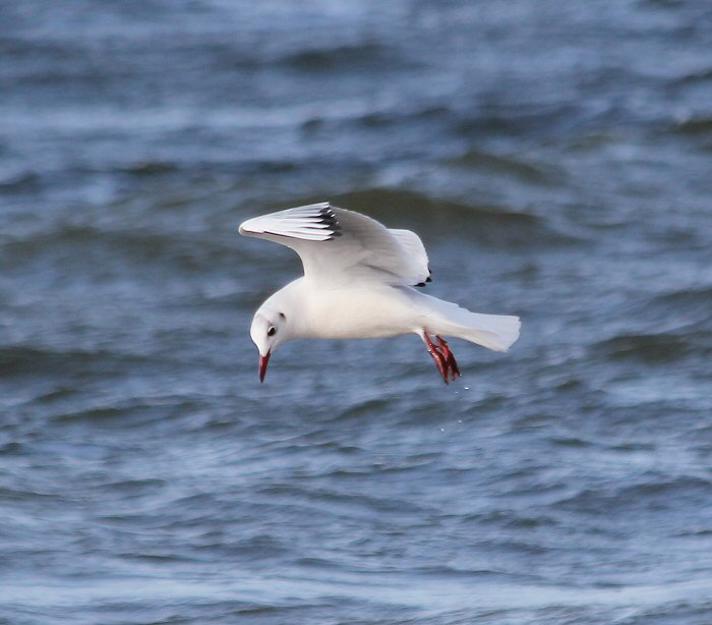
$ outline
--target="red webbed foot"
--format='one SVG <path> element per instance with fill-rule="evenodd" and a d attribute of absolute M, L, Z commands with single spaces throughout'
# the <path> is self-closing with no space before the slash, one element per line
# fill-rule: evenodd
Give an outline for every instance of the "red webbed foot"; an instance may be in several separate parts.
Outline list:
<path fill-rule="evenodd" d="M 424 330 L 422 335 L 429 353 L 433 359 L 438 370 L 443 379 L 446 384 L 460 377 L 460 373 L 459 368 L 452 352 L 449 348 L 448 344 L 441 336 L 436 336 L 438 344 L 434 343 L 428 333 Z"/>

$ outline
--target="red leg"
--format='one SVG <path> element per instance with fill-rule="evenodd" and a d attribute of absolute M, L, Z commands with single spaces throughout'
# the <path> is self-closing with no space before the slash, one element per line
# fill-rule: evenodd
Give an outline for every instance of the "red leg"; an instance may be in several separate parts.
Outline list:
<path fill-rule="evenodd" d="M 422 337 L 427 347 L 429 353 L 433 359 L 445 383 L 449 383 L 449 370 L 447 359 L 445 355 L 441 350 L 441 348 L 433 343 L 428 333 L 424 329 Z"/>
<path fill-rule="evenodd" d="M 439 340 L 439 345 L 444 357 L 446 365 L 446 371 L 450 372 L 453 381 L 457 378 L 461 376 L 457 362 L 445 339 L 438 335 L 435 337 Z"/>

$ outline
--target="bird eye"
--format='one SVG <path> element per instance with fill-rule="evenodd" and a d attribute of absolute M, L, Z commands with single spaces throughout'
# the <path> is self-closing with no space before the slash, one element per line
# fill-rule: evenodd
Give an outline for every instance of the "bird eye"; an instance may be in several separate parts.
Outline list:
<path fill-rule="evenodd" d="M 273 326 L 268 329 L 267 334 L 270 337 L 275 335 L 277 331 L 276 327 Z"/>

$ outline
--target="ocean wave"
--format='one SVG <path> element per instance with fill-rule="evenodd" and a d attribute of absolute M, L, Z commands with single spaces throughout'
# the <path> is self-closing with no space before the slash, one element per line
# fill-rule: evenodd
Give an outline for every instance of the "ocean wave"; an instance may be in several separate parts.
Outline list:
<path fill-rule="evenodd" d="M 600 514 L 613 507 L 629 509 L 644 509 L 660 506 L 680 505 L 682 501 L 689 499 L 704 502 L 712 496 L 712 481 L 695 476 L 687 475 L 672 477 L 650 473 L 647 480 L 634 485 L 627 482 L 619 485 L 611 484 L 597 488 L 586 488 L 567 498 L 556 502 L 555 506 L 578 512 Z"/>
<path fill-rule="evenodd" d="M 499 103 L 484 106 L 472 113 L 465 114 L 456 122 L 454 127 L 459 135 L 464 136 L 478 138 L 485 134 L 533 134 L 544 131 L 551 132 L 569 127 L 575 121 L 586 117 L 586 110 L 576 103 L 568 102 L 535 105 L 511 104 L 504 102 Z"/>
<path fill-rule="evenodd" d="M 581 239 L 560 231 L 548 220 L 538 215 L 502 206 L 461 202 L 429 196 L 421 193 L 389 188 L 370 188 L 338 195 L 331 198 L 334 204 L 368 214 L 390 225 L 394 223 L 394 216 L 422 228 L 442 230 L 466 236 L 481 243 L 495 246 L 513 246 L 532 247 L 571 244 Z"/>
<path fill-rule="evenodd" d="M 672 131 L 679 134 L 693 136 L 703 135 L 706 136 L 712 133 L 712 116 L 693 116 L 675 123 L 672 127 Z"/>
<path fill-rule="evenodd" d="M 87 351 L 71 348 L 38 347 L 21 345 L 11 346 L 0 346 L 0 375 L 7 376 L 29 374 L 51 373 L 61 371 L 65 373 L 72 370 L 84 370 L 99 363 L 106 364 L 107 362 L 120 360 L 130 364 L 145 361 L 142 357 L 106 351 Z"/>
<path fill-rule="evenodd" d="M 366 128 L 379 128 L 433 120 L 446 119 L 452 115 L 451 109 L 445 106 L 435 105 L 426 105 L 424 106 L 417 106 L 412 109 L 405 109 L 401 108 L 397 110 L 388 109 L 380 111 L 371 111 L 355 117 L 351 120 Z"/>
<path fill-rule="evenodd" d="M 679 314 L 680 310 L 684 310 L 689 313 L 689 311 L 703 308 L 705 312 L 709 312 L 709 305 L 712 300 L 712 286 L 702 285 L 695 287 L 690 287 L 683 289 L 673 291 L 655 296 L 650 302 L 651 306 L 669 308 L 675 311 Z"/>
<path fill-rule="evenodd" d="M 706 68 L 684 73 L 681 75 L 676 77 L 672 80 L 672 84 L 677 85 L 697 84 L 712 81 L 712 68 Z"/>
<path fill-rule="evenodd" d="M 0 180 L 0 192 L 7 193 L 15 193 L 29 191 L 37 191 L 41 186 L 41 177 L 36 171 L 26 170 L 7 177 Z"/>
<path fill-rule="evenodd" d="M 659 364 L 673 362 L 684 359 L 692 352 L 700 349 L 695 336 L 689 332 L 683 335 L 668 333 L 640 333 L 622 334 L 595 344 L 594 349 L 599 356 L 614 360 L 634 360 L 642 363 L 653 364 Z"/>
<path fill-rule="evenodd" d="M 560 170 L 550 167 L 529 162 L 517 157 L 486 152 L 476 149 L 471 149 L 457 157 L 447 159 L 447 164 L 511 176 L 527 183 L 547 185 L 560 183 L 563 174 Z"/>
<path fill-rule="evenodd" d="M 90 225 L 63 224 L 54 226 L 53 230 L 45 230 L 7 240 L 0 245 L 0 258 L 7 267 L 26 264 L 30 259 L 51 256 L 56 259 L 65 259 L 84 264 L 96 261 L 96 268 L 110 266 L 111 259 L 119 258 L 142 266 L 144 271 L 149 270 L 155 261 L 163 261 L 175 269 L 194 270 L 210 267 L 221 261 L 243 259 L 243 253 L 238 245 L 227 245 L 225 238 L 209 236 L 205 234 L 161 231 L 157 223 L 154 228 L 108 229 Z"/>
<path fill-rule="evenodd" d="M 148 177 L 168 174 L 169 173 L 175 173 L 179 171 L 180 167 L 177 162 L 162 160 L 145 160 L 132 163 L 119 168 L 121 172 L 139 177 Z"/>
<path fill-rule="evenodd" d="M 270 63 L 284 66 L 302 71 L 341 72 L 352 70 L 362 70 L 367 67 L 371 71 L 387 62 L 389 69 L 397 68 L 397 50 L 376 42 L 366 42 L 357 44 L 299 50 L 272 61 Z"/>

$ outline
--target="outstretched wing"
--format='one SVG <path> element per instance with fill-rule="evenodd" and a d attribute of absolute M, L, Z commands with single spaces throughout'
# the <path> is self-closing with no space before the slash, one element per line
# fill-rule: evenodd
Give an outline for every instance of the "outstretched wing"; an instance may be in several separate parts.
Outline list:
<path fill-rule="evenodd" d="M 288 209 L 251 219 L 242 223 L 239 228 L 240 234 L 271 240 L 294 249 L 301 257 L 306 278 L 325 284 L 339 284 L 357 280 L 375 281 L 395 285 L 424 285 L 430 278 L 427 253 L 418 235 L 408 230 L 390 230 L 375 220 L 362 214 L 332 206 L 327 202 Z"/>

